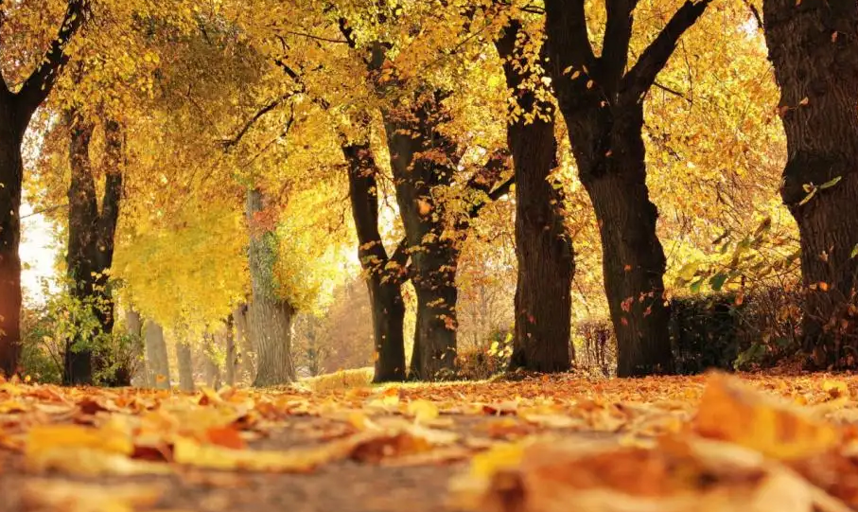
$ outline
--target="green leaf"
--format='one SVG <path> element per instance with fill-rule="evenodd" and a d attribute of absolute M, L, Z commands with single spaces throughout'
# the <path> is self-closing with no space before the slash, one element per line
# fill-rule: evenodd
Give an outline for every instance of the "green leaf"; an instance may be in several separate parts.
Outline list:
<path fill-rule="evenodd" d="M 853 248 L 850 255 L 850 258 L 855 258 L 857 255 L 858 257 L 858 244 L 856 244 Z"/>
<path fill-rule="evenodd" d="M 799 203 L 799 207 L 809 202 L 815 195 L 818 189 L 814 189 Z"/>
<path fill-rule="evenodd" d="M 839 176 L 823 184 L 819 187 L 820 190 L 824 190 L 832 187 L 841 181 L 842 178 L 843 177 Z"/>
<path fill-rule="evenodd" d="M 728 278 L 727 274 L 722 273 L 718 273 L 710 279 L 709 283 L 713 291 L 720 291 Z"/>
<path fill-rule="evenodd" d="M 705 277 L 702 277 L 691 284 L 690 289 L 691 291 L 695 293 L 699 293 L 702 285 L 705 281 Z"/>

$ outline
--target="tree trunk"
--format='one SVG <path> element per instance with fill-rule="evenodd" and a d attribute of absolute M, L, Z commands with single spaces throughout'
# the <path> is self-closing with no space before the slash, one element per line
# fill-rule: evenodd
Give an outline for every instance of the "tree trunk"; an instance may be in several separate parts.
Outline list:
<path fill-rule="evenodd" d="M 571 307 L 571 288 L 574 271 L 574 258 L 571 238 L 564 225 L 563 196 L 549 181 L 550 172 L 557 166 L 554 114 L 554 106 L 548 101 L 540 101 L 526 82 L 530 77 L 522 74 L 516 42 L 524 33 L 519 22 L 513 19 L 495 46 L 503 61 L 507 85 L 513 92 L 519 108 L 526 113 L 539 112 L 546 117 L 535 117 L 530 123 L 520 114 L 508 124 L 507 136 L 515 167 L 516 197 L 516 219 L 515 228 L 518 277 L 515 298 L 515 334 L 510 367 L 540 372 L 568 371 L 574 352 L 570 355 Z"/>
<path fill-rule="evenodd" d="M 193 376 L 193 360 L 191 346 L 186 342 L 176 341 L 176 352 L 179 375 L 179 387 L 181 391 L 188 392 L 193 392 L 195 388 Z"/>
<path fill-rule="evenodd" d="M 149 371 L 151 381 L 154 382 L 154 387 L 158 389 L 170 389 L 171 382 L 168 355 L 162 327 L 149 319 L 145 326 L 145 339 Z"/>
<path fill-rule="evenodd" d="M 783 173 L 782 198 L 797 222 L 800 234 L 802 274 L 806 292 L 806 308 L 803 321 L 804 348 L 812 355 L 812 366 L 819 368 L 855 368 L 858 363 L 858 331 L 855 324 L 856 284 L 858 261 L 852 254 L 858 243 L 858 217 L 853 213 L 858 197 L 858 17 L 858 3 L 845 0 L 806 0 L 799 6 L 787 0 L 764 0 L 765 36 L 781 93 L 779 108 L 787 138 L 788 160 Z"/>
<path fill-rule="evenodd" d="M 213 389 L 218 389 L 221 385 L 221 371 L 218 359 L 218 347 L 225 345 L 224 332 L 218 331 L 204 336 L 204 344 L 203 348 L 205 381 L 207 386 Z"/>
<path fill-rule="evenodd" d="M 78 329 L 77 336 L 67 344 L 65 354 L 64 382 L 68 385 L 92 384 L 94 356 L 101 338 L 111 336 L 114 324 L 113 311 L 114 305 L 108 285 L 108 271 L 112 264 L 115 231 L 119 213 L 119 204 L 122 188 L 122 141 L 119 125 L 111 121 L 106 122 L 104 127 L 106 140 L 104 166 L 106 171 L 106 180 L 101 213 L 98 207 L 94 177 L 89 151 L 94 126 L 74 111 L 68 111 L 66 116 L 70 137 L 69 153 L 70 157 L 71 179 L 68 191 L 69 207 L 68 248 L 66 257 L 71 296 L 96 316 L 100 326 L 90 331 Z M 107 377 L 107 383 L 113 385 L 129 385 L 131 376 L 126 364 L 122 364 L 112 376 Z M 99 368 L 111 367 L 112 363 L 109 359 L 118 356 L 101 350 L 98 354 L 96 363 Z"/>
<path fill-rule="evenodd" d="M 377 176 L 379 171 L 368 144 L 344 144 L 342 149 L 349 167 L 349 181 L 352 212 L 358 237 L 359 249 L 358 253 L 364 273 L 372 309 L 372 315 L 375 351 L 374 383 L 404 380 L 406 367 L 403 329 L 405 310 L 401 292 L 401 276 L 404 272 L 404 263 L 389 259 L 378 229 L 378 215 Z"/>
<path fill-rule="evenodd" d="M 263 194 L 257 189 L 248 191 L 247 214 L 250 233 L 249 261 L 252 289 L 252 302 L 249 308 L 249 319 L 257 360 L 257 371 L 253 385 L 259 387 L 285 384 L 296 380 L 291 354 L 291 331 L 295 310 L 289 303 L 277 296 L 274 268 L 278 249 L 276 234 L 257 225 L 256 215 L 263 211 Z"/>
<path fill-rule="evenodd" d="M 444 236 L 447 225 L 443 202 L 437 200 L 436 195 L 440 190 L 451 185 L 457 159 L 455 143 L 437 130 L 438 126 L 448 120 L 449 116 L 442 104 L 443 94 L 437 90 L 418 95 L 414 104 L 383 111 L 383 115 L 400 213 L 404 226 L 413 268 L 412 280 L 417 295 L 417 315 L 411 373 L 414 378 L 425 380 L 435 380 L 455 371 L 457 344 L 456 340 L 457 320 L 456 312 L 457 290 L 455 281 L 459 252 L 455 237 Z"/>
<path fill-rule="evenodd" d="M 663 276 L 666 264 L 664 253 L 656 233 L 657 209 L 650 201 L 646 184 L 645 150 L 641 133 L 643 122 L 643 100 L 675 49 L 680 37 L 705 11 L 710 0 L 687 1 L 676 11 L 666 26 L 641 54 L 629 69 L 629 43 L 633 34 L 633 12 L 636 1 L 606 0 L 607 20 L 601 56 L 595 57 L 587 29 L 587 19 L 584 1 L 546 0 L 546 27 L 549 70 L 565 122 L 582 183 L 590 196 L 599 225 L 602 244 L 605 288 L 618 345 L 618 376 L 623 377 L 673 372 L 673 365 L 668 331 L 669 305 L 664 296 Z"/>
<path fill-rule="evenodd" d="M 132 385 L 136 387 L 153 387 L 154 383 L 148 382 L 145 353 L 145 345 L 143 340 L 142 321 L 140 314 L 129 306 L 126 311 L 126 326 L 128 335 L 131 337 L 132 367 Z"/>
<path fill-rule="evenodd" d="M 22 301 L 21 280 L 21 263 L 18 252 L 20 241 L 20 222 L 19 213 L 21 201 L 23 168 L 21 150 L 24 129 L 11 102 L 0 97 L 0 185 L 0 254 L 0 372 L 8 377 L 17 373 L 21 339 L 20 318 Z"/>
<path fill-rule="evenodd" d="M 254 363 L 255 354 L 253 349 L 251 336 L 248 327 L 248 307 L 245 305 L 241 305 L 234 310 L 233 315 L 235 330 L 235 343 L 238 348 L 237 355 L 238 380 L 250 382 L 255 374 Z"/>
<path fill-rule="evenodd" d="M 225 323 L 225 354 L 226 358 L 225 363 L 225 374 L 226 384 L 234 388 L 236 381 L 237 362 L 236 355 L 236 344 L 234 328 L 234 319 L 232 315 L 229 315 Z"/>

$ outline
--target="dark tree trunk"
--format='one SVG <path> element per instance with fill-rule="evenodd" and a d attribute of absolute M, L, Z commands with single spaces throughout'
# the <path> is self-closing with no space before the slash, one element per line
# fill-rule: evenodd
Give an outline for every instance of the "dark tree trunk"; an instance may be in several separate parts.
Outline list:
<path fill-rule="evenodd" d="M 805 0 L 799 5 L 789 0 L 764 0 L 765 36 L 781 93 L 779 108 L 788 142 L 788 160 L 783 173 L 782 198 L 797 222 L 800 233 L 802 273 L 807 295 L 803 327 L 805 348 L 813 356 L 812 364 L 818 368 L 854 368 L 858 363 L 858 333 L 854 311 L 858 260 L 851 253 L 858 245 L 858 216 L 854 211 L 858 196 L 858 53 L 858 4 L 853 0 Z M 819 187 L 828 184 L 827 188 L 804 190 L 805 186 Z"/>
<path fill-rule="evenodd" d="M 538 100 L 536 93 L 530 87 L 534 78 L 523 74 L 516 42 L 521 35 L 525 35 L 519 22 L 513 19 L 495 45 L 503 61 L 506 81 L 523 113 L 541 113 L 528 123 L 523 116 L 511 120 L 507 130 L 508 143 L 515 167 L 516 197 L 516 221 L 515 228 L 518 277 L 515 298 L 515 333 L 510 367 L 540 372 L 556 372 L 569 370 L 574 355 L 571 351 L 571 288 L 574 271 L 574 257 L 571 239 L 564 225 L 563 196 L 549 181 L 550 172 L 557 166 L 554 109 L 550 102 Z"/>
<path fill-rule="evenodd" d="M 378 229 L 378 215 L 377 176 L 379 171 L 368 143 L 343 145 L 342 149 L 349 168 L 349 177 L 351 206 L 359 242 L 359 256 L 364 273 L 371 304 L 375 347 L 375 358 L 374 383 L 405 380 L 406 368 L 403 329 L 405 309 L 401 293 L 401 277 L 404 272 L 404 262 L 389 258 Z"/>
<path fill-rule="evenodd" d="M 417 298 L 417 315 L 411 371 L 413 377 L 423 380 L 433 380 L 455 371 L 457 317 L 456 313 L 457 291 L 455 280 L 459 251 L 455 237 L 444 237 L 447 221 L 443 203 L 435 198 L 440 190 L 451 185 L 455 169 L 457 147 L 454 142 L 438 131 L 439 125 L 449 120 L 449 115 L 442 103 L 443 94 L 438 91 L 431 91 L 417 96 L 414 104 L 386 110 L 383 114 L 396 190 L 397 200 L 412 260 L 412 278 Z"/>
<path fill-rule="evenodd" d="M 165 339 L 162 327 L 149 319 L 145 325 L 145 339 L 149 373 L 150 373 L 150 379 L 156 389 L 170 389 L 171 385 L 171 381 L 169 363 Z"/>
<path fill-rule="evenodd" d="M 253 385 L 259 387 L 279 385 L 292 382 L 296 379 L 291 353 L 292 324 L 296 311 L 288 302 L 277 296 L 273 264 L 276 259 L 278 246 L 275 234 L 258 225 L 254 217 L 264 209 L 262 193 L 257 189 L 248 191 L 247 214 L 250 233 L 249 262 L 253 297 L 249 309 L 249 322 L 257 358 L 257 371 Z"/>
<path fill-rule="evenodd" d="M 187 342 L 181 341 L 176 341 L 176 352 L 179 375 L 179 390 L 186 392 L 193 392 L 195 388 L 193 376 L 193 360 L 191 347 Z"/>
<path fill-rule="evenodd" d="M 67 114 L 70 136 L 69 153 L 70 157 L 71 179 L 68 191 L 69 207 L 68 249 L 66 258 L 72 296 L 84 306 L 91 309 L 99 321 L 99 328 L 89 332 L 81 332 L 66 346 L 64 380 L 67 385 L 91 384 L 93 380 L 93 362 L 99 367 L 110 367 L 112 362 L 106 359 L 116 355 L 100 352 L 95 362 L 93 357 L 97 338 L 111 335 L 114 323 L 113 313 L 114 305 L 108 285 L 108 271 L 112 265 L 115 231 L 118 219 L 122 185 L 122 134 L 117 122 L 108 121 L 104 124 L 105 142 L 105 156 L 103 164 L 106 174 L 101 213 L 98 207 L 94 175 L 89 153 L 89 148 L 94 126 L 72 111 Z M 112 385 L 130 385 L 131 374 L 127 364 L 119 367 L 106 383 Z"/>
<path fill-rule="evenodd" d="M 25 124 L 19 119 L 11 101 L 7 98 L 3 98 L 4 91 L 0 90 L 0 185 L 0 254 L 0 373 L 10 376 L 16 373 L 20 351 L 20 313 L 22 301 L 21 280 L 21 263 L 18 252 L 20 241 L 20 227 L 19 212 L 21 200 L 23 170 L 21 148 Z"/>
<path fill-rule="evenodd" d="M 225 353 L 226 357 L 225 366 L 225 374 L 226 384 L 230 386 L 235 386 L 236 380 L 237 365 L 236 348 L 236 341 L 234 329 L 234 319 L 232 315 L 229 315 L 225 323 Z"/>
<path fill-rule="evenodd" d="M 37 67 L 24 82 L 17 93 L 12 93 L 0 72 L 0 373 L 10 376 L 17 372 L 21 338 L 20 319 L 22 301 L 21 278 L 21 263 L 18 251 L 20 240 L 20 221 L 19 214 L 23 181 L 23 168 L 21 150 L 24 134 L 35 111 L 47 98 L 69 58 L 65 51 L 67 44 L 83 24 L 86 13 L 85 0 L 69 0 L 66 11 L 57 35 Z M 4 43 L 0 40 L 0 52 Z"/>
<path fill-rule="evenodd" d="M 650 201 L 646 181 L 645 150 L 641 133 L 643 122 L 643 101 L 657 75 L 666 64 L 682 34 L 703 14 L 709 0 L 684 4 L 628 71 L 629 42 L 632 35 L 635 0 L 610 0 L 606 2 L 607 20 L 601 57 L 596 57 L 590 44 L 583 0 L 546 0 L 546 32 L 551 74 L 561 112 L 564 116 L 581 180 L 591 199 L 599 225 L 602 244 L 605 288 L 618 345 L 618 376 L 624 377 L 672 372 L 672 356 L 668 332 L 669 306 L 664 296 L 663 276 L 666 264 L 664 253 L 656 233 L 657 209 Z"/>

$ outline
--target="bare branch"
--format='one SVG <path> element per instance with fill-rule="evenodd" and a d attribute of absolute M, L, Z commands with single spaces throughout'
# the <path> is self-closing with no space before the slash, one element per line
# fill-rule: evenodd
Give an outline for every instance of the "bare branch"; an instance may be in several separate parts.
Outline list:
<path fill-rule="evenodd" d="M 569 67 L 580 69 L 586 67 L 592 71 L 595 63 L 595 57 L 589 39 L 584 4 L 584 0 L 545 0 L 546 18 L 546 31 L 548 36 L 550 56 L 558 72 Z"/>
<path fill-rule="evenodd" d="M 56 82 L 60 72 L 69 60 L 69 56 L 65 50 L 72 37 L 79 31 L 83 24 L 86 12 L 87 0 L 69 0 L 67 10 L 56 38 L 52 43 L 43 60 L 26 81 L 17 95 L 27 120 L 46 99 Z"/>
<path fill-rule="evenodd" d="M 675 14 L 653 42 L 648 46 L 632 69 L 623 78 L 620 92 L 625 102 L 640 102 L 642 98 L 649 90 L 655 81 L 657 75 L 662 70 L 673 53 L 680 38 L 688 28 L 692 26 L 704 12 L 711 0 L 701 0 L 695 3 L 691 0 L 687 0 Z"/>
<path fill-rule="evenodd" d="M 279 97 L 260 108 L 251 118 L 247 120 L 233 137 L 228 139 L 224 139 L 220 141 L 224 149 L 228 151 L 240 142 L 241 140 L 257 121 L 275 109 L 292 96 L 294 93 L 290 92 Z"/>
<path fill-rule="evenodd" d="M 598 78 L 606 94 L 613 99 L 625 71 L 628 60 L 629 45 L 632 34 L 633 22 L 633 11 L 638 0 L 606 0 L 606 7 L 607 17 L 602 54 L 599 60 L 599 68 L 600 74 Z"/>

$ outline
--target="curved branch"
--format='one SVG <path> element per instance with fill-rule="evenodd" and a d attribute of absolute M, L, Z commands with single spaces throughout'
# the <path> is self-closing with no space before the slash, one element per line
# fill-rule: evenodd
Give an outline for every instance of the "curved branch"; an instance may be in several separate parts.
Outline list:
<path fill-rule="evenodd" d="M 67 10 L 56 38 L 52 43 L 43 60 L 24 83 L 17 95 L 26 120 L 30 118 L 35 110 L 45 101 L 54 86 L 63 67 L 67 64 L 69 57 L 66 48 L 71 39 L 80 29 L 83 25 L 87 6 L 87 0 L 69 0 Z"/>
<path fill-rule="evenodd" d="M 711 0 L 701 0 L 695 3 L 691 0 L 687 0 L 675 14 L 653 42 L 648 46 L 632 69 L 623 78 L 620 93 L 624 102 L 639 102 L 652 86 L 659 72 L 664 68 L 675 49 L 679 38 L 701 17 Z"/>

